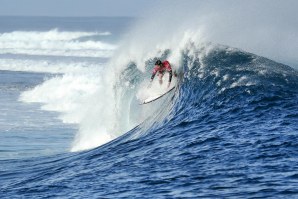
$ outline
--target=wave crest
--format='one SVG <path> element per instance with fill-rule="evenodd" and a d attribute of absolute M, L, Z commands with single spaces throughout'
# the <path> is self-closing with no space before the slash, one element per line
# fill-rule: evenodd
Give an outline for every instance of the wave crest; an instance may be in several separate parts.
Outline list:
<path fill-rule="evenodd" d="M 117 46 L 112 44 L 105 43 L 97 39 L 112 35 L 108 32 L 98 33 L 100 32 L 75 32 L 59 31 L 55 29 L 48 31 L 43 32 L 29 31 L 17 31 L 8 33 L 4 33 L 0 34 L 0 54 L 8 54 L 6 53 L 14 54 L 39 55 L 69 56 L 86 57 L 110 57 Z"/>

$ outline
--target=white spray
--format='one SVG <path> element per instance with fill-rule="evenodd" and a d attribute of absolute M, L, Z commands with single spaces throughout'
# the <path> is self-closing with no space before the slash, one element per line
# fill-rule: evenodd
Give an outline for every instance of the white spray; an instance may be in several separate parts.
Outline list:
<path fill-rule="evenodd" d="M 160 57 L 165 50 L 170 49 L 171 53 L 168 59 L 176 70 L 181 64 L 181 52 L 189 49 L 192 44 L 212 42 L 235 47 L 282 62 L 297 64 L 298 38 L 293 36 L 298 34 L 296 9 L 298 4 L 295 0 L 279 1 L 265 0 L 261 1 L 253 0 L 244 2 L 235 0 L 219 1 L 206 1 L 182 0 L 172 1 L 165 0 L 162 4 L 144 14 L 144 18 L 140 20 L 121 42 L 120 47 L 113 57 L 110 63 L 106 66 L 105 73 L 97 72 L 78 76 L 72 80 L 77 81 L 81 78 L 80 85 L 88 85 L 84 88 L 78 89 L 78 85 L 70 88 L 70 95 L 64 93 L 57 101 L 61 102 L 66 101 L 72 105 L 62 119 L 68 122 L 72 121 L 79 124 L 79 131 L 76 136 L 73 146 L 72 151 L 84 150 L 101 145 L 117 137 L 133 127 L 136 123 L 129 124 L 129 113 L 118 113 L 122 106 L 127 106 L 130 99 L 122 99 L 117 97 L 115 89 L 124 89 L 115 87 L 119 81 L 119 76 L 128 63 L 135 63 L 139 71 L 146 72 L 145 62 L 154 58 Z M 52 83 L 53 88 L 57 82 L 62 83 L 68 81 L 66 76 Z M 31 91 L 36 93 L 42 86 L 49 87 L 44 84 Z"/>

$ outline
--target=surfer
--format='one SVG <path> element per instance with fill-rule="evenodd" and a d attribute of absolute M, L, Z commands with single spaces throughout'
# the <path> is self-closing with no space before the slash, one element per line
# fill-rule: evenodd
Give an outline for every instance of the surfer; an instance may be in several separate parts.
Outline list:
<path fill-rule="evenodd" d="M 172 77 L 172 68 L 169 62 L 166 60 L 162 62 L 159 60 L 158 59 L 155 63 L 155 66 L 152 73 L 151 80 L 149 86 L 150 88 L 151 86 L 151 84 L 157 72 L 157 74 L 159 78 L 159 82 L 161 86 L 163 82 L 163 80 L 162 79 L 166 71 L 169 72 L 169 79 L 167 87 L 168 89 L 171 83 Z"/>

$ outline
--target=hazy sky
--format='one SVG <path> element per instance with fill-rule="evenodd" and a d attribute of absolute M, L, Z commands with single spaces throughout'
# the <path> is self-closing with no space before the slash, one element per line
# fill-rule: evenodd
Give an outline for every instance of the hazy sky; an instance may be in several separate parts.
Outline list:
<path fill-rule="evenodd" d="M 148 8 L 157 4 L 160 0 L 0 0 L 0 16 L 139 16 L 142 12 Z"/>

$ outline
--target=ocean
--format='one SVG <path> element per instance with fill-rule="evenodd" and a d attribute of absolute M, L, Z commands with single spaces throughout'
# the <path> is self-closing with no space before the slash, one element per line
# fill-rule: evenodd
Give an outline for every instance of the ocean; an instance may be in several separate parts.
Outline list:
<path fill-rule="evenodd" d="M 242 49 L 216 43 L 195 41 L 192 34 L 187 34 L 180 42 L 178 50 L 161 43 L 152 47 L 151 41 L 134 35 L 129 29 L 135 28 L 136 19 L 127 17 L 0 17 L 0 198 L 298 198 L 298 72 L 294 67 Z M 148 92 L 147 87 L 156 59 L 169 60 L 178 76 L 173 79 L 177 88 L 162 98 L 146 105 L 139 105 L 140 98 Z M 148 51 L 144 52 L 130 42 L 141 40 Z M 152 90 L 159 90 L 159 85 L 155 79 Z"/>

